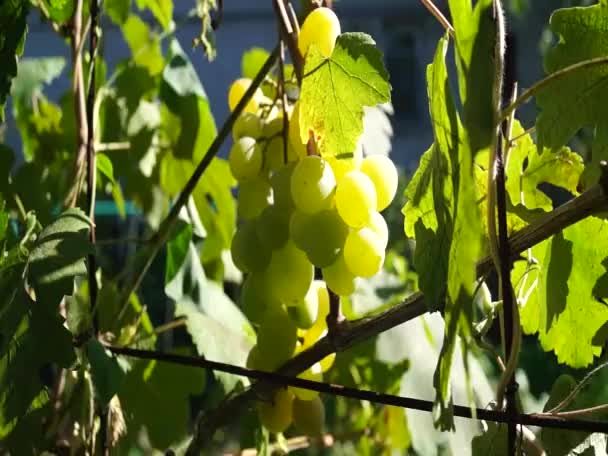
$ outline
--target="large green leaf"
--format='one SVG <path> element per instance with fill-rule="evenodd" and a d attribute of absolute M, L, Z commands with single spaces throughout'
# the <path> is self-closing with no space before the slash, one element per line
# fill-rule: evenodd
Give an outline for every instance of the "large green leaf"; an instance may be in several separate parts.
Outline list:
<path fill-rule="evenodd" d="M 238 308 L 224 292 L 221 286 L 205 277 L 200 258 L 194 246 L 191 242 L 182 264 L 165 285 L 165 290 L 168 296 L 175 301 L 175 315 L 187 317 L 186 326 L 200 354 L 211 360 L 244 366 L 249 352 L 253 344 L 254 332 L 250 324 Z M 228 374 L 216 373 L 228 392 L 237 384 L 238 378 Z M 180 232 L 170 243 L 176 248 L 181 242 Z M 175 272 L 174 255 L 169 265 Z"/>
<path fill-rule="evenodd" d="M 262 67 L 269 56 L 269 52 L 265 49 L 257 47 L 254 47 L 244 52 L 241 61 L 241 72 L 242 76 L 248 78 L 253 79 L 257 74 Z"/>
<path fill-rule="evenodd" d="M 2 30 L 2 37 L 0 40 L 0 61 L 2 64 L 0 71 L 0 122 L 4 122 L 4 106 L 11 87 L 11 82 L 17 73 L 17 69 L 18 57 L 22 54 L 27 27 L 26 20 L 29 8 L 29 2 L 26 0 L 4 0 L 0 6 L 0 30 Z"/>
<path fill-rule="evenodd" d="M 84 258 L 91 250 L 89 239 L 90 221 L 80 209 L 69 209 L 62 214 L 51 224 L 42 231 L 31 252 L 28 259 L 29 279 L 36 292 L 37 297 L 56 306 L 63 296 L 73 294 L 73 277 L 86 275 L 87 270 Z"/>
<path fill-rule="evenodd" d="M 142 429 L 146 429 L 151 444 L 154 448 L 164 451 L 179 440 L 190 434 L 189 426 L 193 418 L 190 401 L 191 396 L 201 394 L 205 386 L 205 371 L 201 369 L 156 361 L 137 361 L 127 375 L 119 394 L 128 431 L 127 438 L 122 440 L 119 445 L 127 447 L 118 454 L 127 454 L 129 445 L 137 446 L 137 437 Z"/>
<path fill-rule="evenodd" d="M 49 14 L 49 16 L 52 21 L 60 23 L 69 21 L 73 17 L 75 7 L 74 0 L 44 0 L 44 3 Z"/>
<path fill-rule="evenodd" d="M 74 362 L 74 352 L 71 333 L 66 329 L 57 310 L 63 296 L 72 294 L 75 276 L 86 273 L 84 258 L 90 250 L 88 235 L 90 223 L 81 211 L 73 209 L 63 213 L 39 235 L 31 250 L 26 264 L 17 265 L 0 275 L 0 353 L 0 384 L 4 385 L 0 393 L 0 439 L 9 438 L 9 447 L 18 455 L 26 448 L 35 448 L 41 436 L 42 417 L 40 410 L 48 402 L 48 394 L 41 380 L 41 372 L 51 366 L 69 367 Z M 31 286 L 35 292 L 28 294 L 25 288 Z"/>
<path fill-rule="evenodd" d="M 136 0 L 137 7 L 140 9 L 149 9 L 157 20 L 165 30 L 170 30 L 173 25 L 172 17 L 173 13 L 173 0 Z"/>
<path fill-rule="evenodd" d="M 305 64 L 300 100 L 299 116 L 300 132 L 303 142 L 307 143 L 311 129 L 319 140 L 318 144 L 322 155 L 332 156 L 344 153 L 351 153 L 355 150 L 357 142 L 363 131 L 363 106 L 372 106 L 390 101 L 390 86 L 388 82 L 388 74 L 383 65 L 381 52 L 377 49 L 372 38 L 363 33 L 344 33 L 338 37 L 332 56 L 326 59 L 314 45 L 309 49 Z"/>
<path fill-rule="evenodd" d="M 455 56 L 458 70 L 459 90 L 461 102 L 463 107 L 462 120 L 469 138 L 469 142 L 474 153 L 491 144 L 495 132 L 494 123 L 494 90 L 496 26 L 493 17 L 493 0 L 487 0 L 477 1 L 474 10 L 471 0 L 450 0 L 449 5 L 455 31 Z"/>
<path fill-rule="evenodd" d="M 539 144 L 549 147 L 558 147 L 566 144 L 579 129 L 586 126 L 602 129 L 608 128 L 608 107 L 604 101 L 604 95 L 608 87 L 608 63 L 600 66 L 595 66 L 574 72 L 551 83 L 537 94 L 537 103 L 541 111 L 536 123 Z M 608 29 L 608 4 L 603 2 L 598 5 L 557 10 L 551 17 L 550 24 L 552 30 L 559 38 L 558 44 L 547 52 L 545 60 L 545 71 L 550 74 L 567 66 L 589 59 L 608 55 L 608 43 L 605 39 Z"/>
<path fill-rule="evenodd" d="M 25 58 L 20 61 L 18 65 L 18 75 L 13 82 L 11 93 L 15 104 L 21 104 L 29 105 L 34 97 L 40 95 L 43 86 L 49 84 L 58 77 L 60 76 L 65 66 L 65 57 L 45 57 L 43 58 Z"/>
<path fill-rule="evenodd" d="M 594 286 L 606 271 L 602 263 L 608 251 L 608 241 L 605 235 L 608 231 L 608 222 L 594 217 L 590 217 L 568 228 L 545 243 L 531 249 L 540 271 L 534 270 L 527 279 L 528 286 L 520 294 L 530 296 L 523 304 L 521 313 L 522 325 L 525 331 L 532 334 L 537 332 L 542 346 L 547 351 L 551 350 L 555 352 L 559 362 L 575 367 L 584 367 L 593 362 L 594 356 L 600 355 L 603 341 L 595 341 L 594 337 L 598 331 L 608 320 L 608 307 L 597 299 L 606 296 L 595 296 Z M 524 266 L 516 263 L 516 283 L 523 277 Z"/>
<path fill-rule="evenodd" d="M 120 25 L 124 24 L 128 17 L 130 9 L 131 4 L 131 0 L 105 0 L 104 5 L 103 12 L 107 14 L 116 23 Z"/>
<path fill-rule="evenodd" d="M 157 75 L 162 71 L 164 63 L 161 50 L 159 38 L 151 31 L 143 20 L 134 14 L 130 14 L 121 29 L 124 37 L 132 53 L 132 58 L 135 63 L 148 69 L 151 75 Z"/>
<path fill-rule="evenodd" d="M 419 276 L 419 284 L 426 297 L 426 304 L 430 310 L 445 309 L 446 330 L 444 343 L 435 378 L 437 396 L 435 414 L 436 422 L 443 430 L 453 427 L 451 412 L 450 373 L 454 348 L 457 334 L 467 334 L 476 272 L 476 263 L 481 251 L 482 233 L 473 180 L 473 155 L 450 94 L 445 59 L 448 41 L 444 37 L 439 43 L 433 64 L 428 66 L 427 75 L 431 116 L 433 123 L 435 142 L 422 158 L 420 167 L 407 189 L 408 202 L 404 208 L 406 234 L 416 238 L 416 247 L 414 263 Z M 448 284 L 445 288 L 437 284 Z"/>

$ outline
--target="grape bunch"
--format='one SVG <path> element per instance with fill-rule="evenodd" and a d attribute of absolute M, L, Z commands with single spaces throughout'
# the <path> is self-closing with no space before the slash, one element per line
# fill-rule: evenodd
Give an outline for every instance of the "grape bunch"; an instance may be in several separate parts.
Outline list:
<path fill-rule="evenodd" d="M 390 204 L 396 193 L 398 176 L 396 168 L 389 158 L 381 155 L 364 156 L 361 146 L 349 153 L 324 157 L 314 154 L 314 143 L 310 148 L 302 142 L 300 134 L 299 101 L 287 107 L 274 103 L 258 89 L 233 126 L 234 143 L 228 155 L 232 175 L 239 183 L 237 202 L 240 223 L 233 237 L 231 248 L 233 262 L 245 275 L 240 298 L 240 307 L 257 329 L 257 343 L 248 355 L 247 367 L 271 372 L 300 352 L 310 347 L 327 333 L 327 316 L 329 312 L 330 291 L 340 296 L 349 296 L 355 290 L 358 277 L 372 277 L 382 268 L 388 239 L 388 227 L 380 212 Z M 306 434 L 318 434 L 322 431 L 324 417 L 323 404 L 316 392 L 291 387 L 277 391 L 272 400 L 257 404 L 261 423 L 272 432 L 282 432 L 293 423 Z M 335 14 L 327 8 L 317 8 L 306 18 L 299 36 L 299 49 L 304 56 L 312 43 L 327 57 L 331 55 L 340 26 Z M 301 374 L 301 378 L 320 381 L 336 359 L 333 353 Z M 228 94 L 230 108 L 234 109 L 252 81 L 242 77 L 233 83 Z M 315 268 L 319 272 L 323 280 L 315 280 Z M 285 119 L 286 115 L 288 128 L 284 131 Z"/>

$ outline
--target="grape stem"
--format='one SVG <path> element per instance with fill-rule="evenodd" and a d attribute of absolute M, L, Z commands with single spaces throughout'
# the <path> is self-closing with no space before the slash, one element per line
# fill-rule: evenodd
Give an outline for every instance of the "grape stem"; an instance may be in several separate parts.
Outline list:
<path fill-rule="evenodd" d="M 279 31 L 282 41 L 286 43 L 293 64 L 296 77 L 299 87 L 301 84 L 303 75 L 304 61 L 303 57 L 300 53 L 297 42 L 298 38 L 299 28 L 297 21 L 289 0 L 273 0 L 273 4 L 279 25 Z"/>
<path fill-rule="evenodd" d="M 293 376 L 297 375 L 337 350 L 342 351 L 390 329 L 423 315 L 429 311 L 426 306 L 423 293 L 417 291 L 395 306 L 379 314 L 351 321 L 345 320 L 338 325 L 339 329 L 332 342 L 327 336 L 322 338 L 310 348 L 300 353 L 278 369 L 277 374 Z M 569 226 L 597 212 L 605 211 L 608 207 L 608 165 L 602 161 L 602 177 L 599 183 L 582 194 L 550 212 L 540 217 L 534 222 L 511 236 L 509 243 L 512 260 L 517 259 L 520 253 L 545 240 Z M 226 399 L 215 409 L 198 416 L 193 439 L 190 444 L 189 454 L 199 454 L 207 439 L 210 439 L 218 428 L 233 419 L 248 402 L 278 387 L 262 382 L 254 384 L 249 390 Z M 482 276 L 494 268 L 491 257 L 485 257 L 477 263 L 477 275 Z M 202 363 L 204 359 L 196 358 Z M 498 410 L 492 413 L 503 413 Z"/>
<path fill-rule="evenodd" d="M 328 287 L 329 299 L 329 312 L 326 318 L 327 325 L 328 331 L 328 337 L 333 344 L 338 338 L 336 337 L 340 328 L 340 324 L 345 321 L 345 317 L 342 315 L 340 305 L 340 297 L 330 289 Z M 339 351 L 339 346 L 334 347 L 335 351 Z"/>

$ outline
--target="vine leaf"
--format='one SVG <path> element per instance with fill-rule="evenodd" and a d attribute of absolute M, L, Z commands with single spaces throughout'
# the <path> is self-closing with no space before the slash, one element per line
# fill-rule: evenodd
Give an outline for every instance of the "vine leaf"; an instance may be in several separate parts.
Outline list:
<path fill-rule="evenodd" d="M 493 18 L 493 0 L 487 0 L 477 1 L 474 10 L 471 0 L 450 0 L 449 5 L 455 31 L 455 57 L 457 65 L 460 98 L 463 106 L 462 119 L 472 149 L 474 153 L 490 145 L 494 135 L 494 109 L 493 91 L 495 67 L 494 48 L 496 28 Z"/>
<path fill-rule="evenodd" d="M 51 20 L 58 23 L 62 23 L 66 22 L 71 19 L 74 12 L 74 0 L 44 0 L 48 12 Z"/>
<path fill-rule="evenodd" d="M 445 337 L 434 380 L 437 395 L 434 411 L 435 422 L 442 430 L 453 429 L 452 402 L 450 379 L 453 353 L 458 334 L 467 337 L 469 330 L 476 262 L 481 252 L 482 233 L 473 180 L 473 154 L 450 94 L 445 57 L 449 40 L 445 37 L 440 40 L 433 63 L 427 68 L 427 81 L 435 142 L 422 158 L 419 169 L 406 190 L 409 199 L 404 208 L 406 235 L 415 236 L 417 244 L 414 259 L 414 263 L 419 274 L 419 285 L 425 296 L 427 305 L 431 311 L 445 307 L 444 317 L 446 322 Z M 437 283 L 446 283 L 448 288 L 441 290 Z"/>
<path fill-rule="evenodd" d="M 69 367 L 75 360 L 71 334 L 65 327 L 57 309 L 63 296 L 72 294 L 75 276 L 87 274 L 84 257 L 90 250 L 88 239 L 90 222 L 79 209 L 71 209 L 62 214 L 42 232 L 30 251 L 26 264 L 17 264 L 1 275 L 0 284 L 0 382 L 3 386 L 0 396 L 0 440 L 7 437 L 9 447 L 17 454 L 31 453 L 42 436 L 42 417 L 48 401 L 48 393 L 42 381 L 45 370 L 52 366 Z M 34 288 L 36 302 L 26 290 L 25 274 L 28 284 Z"/>
<path fill-rule="evenodd" d="M 123 409 L 128 432 L 125 438 L 120 441 L 118 454 L 126 454 L 132 446 L 139 446 L 137 440 L 141 430 L 145 428 L 151 444 L 154 448 L 164 451 L 179 440 L 186 437 L 192 418 L 190 399 L 194 395 L 199 395 L 203 393 L 206 383 L 206 375 L 204 370 L 157 361 L 136 361 L 127 375 L 119 393 L 120 401 Z"/>
<path fill-rule="evenodd" d="M 558 147 L 567 143 L 580 128 L 587 127 L 602 129 L 607 129 L 608 108 L 603 101 L 603 95 L 608 87 L 608 65 L 601 65 L 574 72 L 554 82 L 539 92 L 536 99 L 541 111 L 536 123 L 539 144 L 548 147 Z M 608 43 L 604 38 L 608 32 L 608 4 L 601 3 L 588 7 L 580 7 L 557 10 L 551 17 L 550 24 L 552 31 L 560 38 L 558 44 L 547 52 L 545 59 L 545 70 L 549 74 L 570 65 L 590 59 L 608 55 Z"/>
<path fill-rule="evenodd" d="M 25 0 L 9 0 L 3 1 L 0 7 L 0 30 L 2 30 L 2 40 L 0 40 L 0 62 L 2 62 L 2 66 L 0 70 L 0 122 L 4 122 L 4 108 L 7 97 L 10 91 L 12 79 L 17 75 L 17 69 L 18 57 L 22 54 L 27 28 L 26 20 L 29 7 L 29 2 Z"/>
<path fill-rule="evenodd" d="M 200 354 L 211 360 L 243 366 L 254 341 L 254 330 L 242 313 L 224 292 L 220 285 L 206 278 L 197 250 L 192 242 L 188 242 L 187 254 L 182 255 L 186 236 L 181 229 L 168 244 L 168 249 L 171 253 L 168 257 L 167 269 L 175 272 L 166 277 L 171 279 L 165 283 L 165 293 L 175 301 L 175 316 L 183 316 L 187 318 L 186 328 L 190 334 Z M 240 380 L 230 374 L 216 373 L 227 391 L 231 390 Z M 183 257 L 182 263 L 178 266 L 175 261 Z M 230 339 L 230 344 L 225 343 Z"/>
<path fill-rule="evenodd" d="M 544 428 L 541 432 L 541 439 L 548 454 L 555 456 L 565 456 L 571 454 L 580 454 L 587 448 L 593 445 L 593 434 L 581 431 L 574 431 L 564 432 L 556 429 Z M 571 404 L 562 411 L 583 409 L 608 402 L 608 389 L 606 383 L 608 376 L 605 372 L 600 372 L 588 385 L 579 392 Z M 576 381 L 572 376 L 565 374 L 559 377 L 552 386 L 549 398 L 543 410 L 544 411 L 550 410 L 564 400 L 576 386 Z M 589 419 L 606 419 L 606 412 L 589 415 Z M 605 436 L 601 435 L 604 439 L 605 446 Z M 592 452 L 591 454 L 601 454 Z"/>
<path fill-rule="evenodd" d="M 173 0 L 136 0 L 136 5 L 140 10 L 149 9 L 165 31 L 170 30 L 173 25 L 172 17 L 173 15 Z"/>
<path fill-rule="evenodd" d="M 477 436 L 472 439 L 472 456 L 483 456 L 487 455 L 500 456 L 508 456 L 509 454 L 508 449 L 506 444 L 507 440 L 507 426 L 504 424 L 499 424 L 491 422 L 487 424 L 488 429 L 481 435 Z"/>
<path fill-rule="evenodd" d="M 109 16 L 114 22 L 122 26 L 126 21 L 128 17 L 131 5 L 131 0 L 106 0 L 104 3 L 103 12 Z"/>
<path fill-rule="evenodd" d="M 586 366 L 593 362 L 594 356 L 600 355 L 603 341 L 594 340 L 594 336 L 608 320 L 608 307 L 597 299 L 606 297 L 594 295 L 594 285 L 606 273 L 606 268 L 602 264 L 608 250 L 608 242 L 604 234 L 608 233 L 608 222 L 594 217 L 590 217 L 566 229 L 560 234 L 533 248 L 534 263 L 538 264 L 530 276 L 526 277 L 528 287 L 517 295 L 528 296 L 527 300 L 520 302 L 522 327 L 527 334 L 537 333 L 542 346 L 547 351 L 551 350 L 555 352 L 559 362 L 578 368 Z M 524 263 L 516 262 L 516 272 L 514 276 L 514 285 L 524 278 Z M 592 244 L 588 239 L 595 239 Z"/>
<path fill-rule="evenodd" d="M 313 44 L 309 50 L 306 59 L 300 99 L 299 115 L 300 133 L 303 142 L 308 143 L 309 131 L 313 131 L 318 141 L 319 150 L 323 156 L 333 156 L 343 153 L 353 152 L 363 131 L 364 106 L 373 106 L 390 101 L 390 86 L 387 72 L 383 65 L 381 52 L 375 47 L 375 43 L 371 37 L 362 33 L 344 33 L 338 37 L 333 54 L 326 59 Z"/>
<path fill-rule="evenodd" d="M 158 75 L 162 70 L 164 65 L 159 38 L 152 33 L 144 21 L 138 15 L 130 14 L 121 29 L 125 40 L 130 48 L 133 60 L 136 64 L 148 69 L 152 76 Z"/>
<path fill-rule="evenodd" d="M 170 46 L 170 61 L 163 71 L 163 80 L 161 88 L 161 96 L 166 106 L 161 112 L 164 131 L 168 132 L 171 151 L 163 157 L 160 167 L 160 185 L 171 197 L 179 194 L 212 142 L 216 134 L 215 124 L 204 89 L 191 63 L 176 39 Z M 236 209 L 231 190 L 235 182 L 231 175 L 227 161 L 215 157 L 205 172 L 205 178 L 200 180 L 193 193 L 193 198 L 198 214 L 207 234 L 202 250 L 203 263 L 219 258 L 223 250 L 229 248 L 236 221 Z"/>
<path fill-rule="evenodd" d="M 244 52 L 241 61 L 241 72 L 242 76 L 247 78 L 254 79 L 270 55 L 268 51 L 265 49 L 257 47 L 254 47 Z"/>
<path fill-rule="evenodd" d="M 111 355 L 102 345 L 97 339 L 91 339 L 86 345 L 86 351 L 90 366 L 91 375 L 97 399 L 105 407 L 119 390 L 125 377 L 125 364 L 120 362 L 119 359 Z"/>

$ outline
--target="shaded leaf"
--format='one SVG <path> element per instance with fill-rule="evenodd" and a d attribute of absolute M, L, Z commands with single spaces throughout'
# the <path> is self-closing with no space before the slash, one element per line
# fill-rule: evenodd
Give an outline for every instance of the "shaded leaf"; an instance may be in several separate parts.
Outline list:
<path fill-rule="evenodd" d="M 3 62 L 0 71 L 0 122 L 4 122 L 4 108 L 7 97 L 10 91 L 12 79 L 17 75 L 17 65 L 19 56 L 22 54 L 26 34 L 27 26 L 26 20 L 29 9 L 29 2 L 25 0 L 8 0 L 1 3 L 0 8 L 0 30 L 2 30 L 2 40 L 0 40 L 0 61 Z"/>
<path fill-rule="evenodd" d="M 125 374 L 125 370 L 114 356 L 109 353 L 101 344 L 97 339 L 90 339 L 85 348 L 90 365 L 92 379 L 98 402 L 104 406 L 108 404 L 112 398 L 119 390 L 124 380 Z"/>
<path fill-rule="evenodd" d="M 124 24 L 128 17 L 130 9 L 131 4 L 131 0 L 105 0 L 103 10 L 114 22 L 120 25 Z"/>
<path fill-rule="evenodd" d="M 158 75 L 162 70 L 164 65 L 159 38 L 150 31 L 148 27 L 142 19 L 135 15 L 130 14 L 125 23 L 121 28 L 125 40 L 129 46 L 133 57 L 132 60 L 137 64 L 148 69 L 151 75 Z"/>
<path fill-rule="evenodd" d="M 484 456 L 488 455 L 499 456 L 508 456 L 509 454 L 507 446 L 507 425 L 490 422 L 487 425 L 487 430 L 482 435 L 474 437 L 472 441 L 472 456 Z"/>
<path fill-rule="evenodd" d="M 602 100 L 608 86 L 608 64 L 598 65 L 574 72 L 549 84 L 537 94 L 536 98 L 540 111 L 536 124 L 539 144 L 546 147 L 559 147 L 567 143 L 579 129 L 586 126 L 603 129 L 607 129 L 608 108 Z M 593 58 L 606 56 L 608 52 L 608 43 L 604 38 L 608 30 L 608 4 L 602 3 L 593 6 L 562 9 L 553 12 L 550 21 L 551 30 L 560 38 L 558 44 L 547 52 L 544 64 L 546 73 L 550 74 L 567 66 Z"/>
<path fill-rule="evenodd" d="M 60 23 L 69 21 L 73 15 L 75 6 L 74 4 L 74 0 L 44 0 L 50 19 L 55 22 Z"/>
<path fill-rule="evenodd" d="M 352 152 L 356 149 L 357 142 L 363 131 L 363 106 L 373 106 L 390 101 L 390 86 L 388 82 L 388 74 L 383 65 L 381 52 L 377 49 L 372 38 L 362 33 L 344 33 L 338 37 L 335 48 L 331 57 L 325 58 L 313 44 L 307 54 L 300 98 L 299 116 L 301 138 L 304 143 L 308 142 L 309 131 L 313 131 L 317 140 L 321 155 L 330 156 Z"/>

